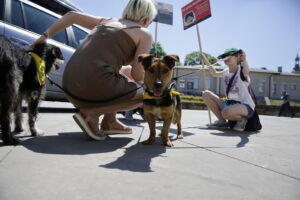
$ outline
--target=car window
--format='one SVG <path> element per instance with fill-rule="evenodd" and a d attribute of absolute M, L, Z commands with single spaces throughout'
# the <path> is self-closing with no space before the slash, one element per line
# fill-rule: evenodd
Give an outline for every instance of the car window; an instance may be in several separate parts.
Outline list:
<path fill-rule="evenodd" d="M 26 19 L 26 23 L 27 29 L 36 33 L 41 34 L 46 30 L 56 21 L 57 21 L 57 18 L 47 13 L 41 11 L 28 5 L 25 5 L 24 3 L 24 8 Z M 65 44 L 68 44 L 67 35 L 66 31 L 65 30 L 61 32 L 52 37 L 53 39 Z"/>
<path fill-rule="evenodd" d="M 22 15 L 21 3 L 19 1 L 13 0 L 12 3 L 11 14 L 12 12 L 11 17 L 11 23 L 17 26 L 24 28 L 24 21 Z"/>
<path fill-rule="evenodd" d="M 74 32 L 76 45 L 74 48 L 77 48 L 83 41 L 87 35 L 88 34 L 84 31 L 75 26 L 72 26 Z"/>
<path fill-rule="evenodd" d="M 4 11 L 3 13 L 4 5 L 4 1 L 0 1 L 0 20 L 3 20 L 4 16 L 3 15 Z"/>

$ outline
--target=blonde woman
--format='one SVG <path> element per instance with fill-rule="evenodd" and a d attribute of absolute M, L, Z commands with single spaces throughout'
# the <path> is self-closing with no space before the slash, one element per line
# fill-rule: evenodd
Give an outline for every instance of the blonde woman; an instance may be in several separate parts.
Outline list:
<path fill-rule="evenodd" d="M 141 105 L 143 89 L 140 85 L 143 81 L 144 73 L 142 65 L 138 61 L 138 55 L 149 52 L 152 42 L 152 37 L 147 28 L 155 17 L 157 13 L 154 3 L 150 0 L 130 0 L 125 8 L 121 19 L 117 19 L 91 16 L 83 13 L 73 12 L 69 12 L 47 29 L 43 35 L 32 44 L 43 43 L 48 38 L 71 25 L 76 24 L 92 30 L 70 59 L 65 69 L 63 77 L 63 87 L 67 92 L 67 99 L 79 109 L 79 113 L 73 116 L 75 120 L 82 130 L 92 138 L 98 140 L 105 139 L 106 134 L 128 134 L 132 133 L 132 129 L 126 126 L 116 119 L 116 112 L 133 109 Z M 104 115 L 103 119 L 99 128 L 99 116 Z"/>

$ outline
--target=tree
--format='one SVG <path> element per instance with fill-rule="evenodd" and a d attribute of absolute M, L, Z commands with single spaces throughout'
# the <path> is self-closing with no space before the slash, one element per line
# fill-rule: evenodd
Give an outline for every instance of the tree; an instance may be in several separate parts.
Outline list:
<path fill-rule="evenodd" d="M 158 41 L 157 43 L 153 42 L 152 45 L 151 51 L 157 51 L 156 52 L 157 58 L 160 58 L 166 55 L 166 53 L 163 49 L 160 43 Z M 151 52 L 153 53 L 155 52 Z"/>
<path fill-rule="evenodd" d="M 299 61 L 300 59 L 298 53 L 297 54 L 297 55 L 295 59 L 295 65 L 293 69 L 293 73 L 295 73 L 300 74 L 300 66 Z"/>
<path fill-rule="evenodd" d="M 195 51 L 191 53 L 186 55 L 184 63 L 184 65 L 199 65 L 203 63 L 200 60 L 199 56 L 200 52 L 199 51 Z M 208 59 L 211 64 L 215 64 L 217 62 L 217 58 L 214 57 L 209 54 L 205 53 L 204 54 Z"/>

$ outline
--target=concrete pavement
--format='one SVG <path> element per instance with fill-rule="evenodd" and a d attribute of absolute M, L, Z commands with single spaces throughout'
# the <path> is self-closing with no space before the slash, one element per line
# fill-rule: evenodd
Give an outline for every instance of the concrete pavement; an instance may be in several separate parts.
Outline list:
<path fill-rule="evenodd" d="M 183 140 L 174 140 L 174 147 L 168 148 L 162 146 L 161 138 L 157 135 L 156 144 L 147 147 L 140 142 L 149 136 L 149 129 L 146 123 L 141 120 L 140 116 L 135 115 L 136 121 L 126 121 L 122 115 L 118 115 L 119 119 L 133 127 L 134 131 L 133 135 L 112 136 L 104 141 L 93 141 L 83 134 L 72 118 L 72 113 L 52 113 L 43 112 L 39 114 L 38 124 L 41 129 L 45 131 L 45 136 L 37 138 L 29 137 L 30 133 L 27 129 L 19 136 L 23 141 L 19 146 L 0 146 L 0 200 L 71 199 L 160 199 L 293 199 L 300 199 L 300 131 L 300 118 L 261 116 L 263 129 L 259 134 L 239 133 L 228 130 L 218 130 L 208 129 L 204 126 L 208 121 L 207 111 L 183 110 Z M 176 126 L 172 125 L 170 137 L 175 139 L 176 133 Z M 157 123 L 158 130 L 162 127 L 162 123 Z"/>

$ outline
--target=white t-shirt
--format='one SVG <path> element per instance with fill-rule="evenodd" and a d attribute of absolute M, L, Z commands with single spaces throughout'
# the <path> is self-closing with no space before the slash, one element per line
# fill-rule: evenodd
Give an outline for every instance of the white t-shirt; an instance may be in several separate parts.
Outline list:
<path fill-rule="evenodd" d="M 233 81 L 229 92 L 227 97 L 229 100 L 233 100 L 241 102 L 243 104 L 248 104 L 254 111 L 255 105 L 255 104 L 249 92 L 248 87 L 249 86 L 251 81 L 249 76 L 247 76 L 245 81 L 242 81 L 241 77 L 240 76 L 240 72 L 241 68 L 239 66 L 235 77 Z M 231 78 L 234 74 L 229 72 L 229 68 L 226 68 L 223 72 L 223 76 L 225 84 L 225 92 L 226 94 L 227 87 Z"/>

